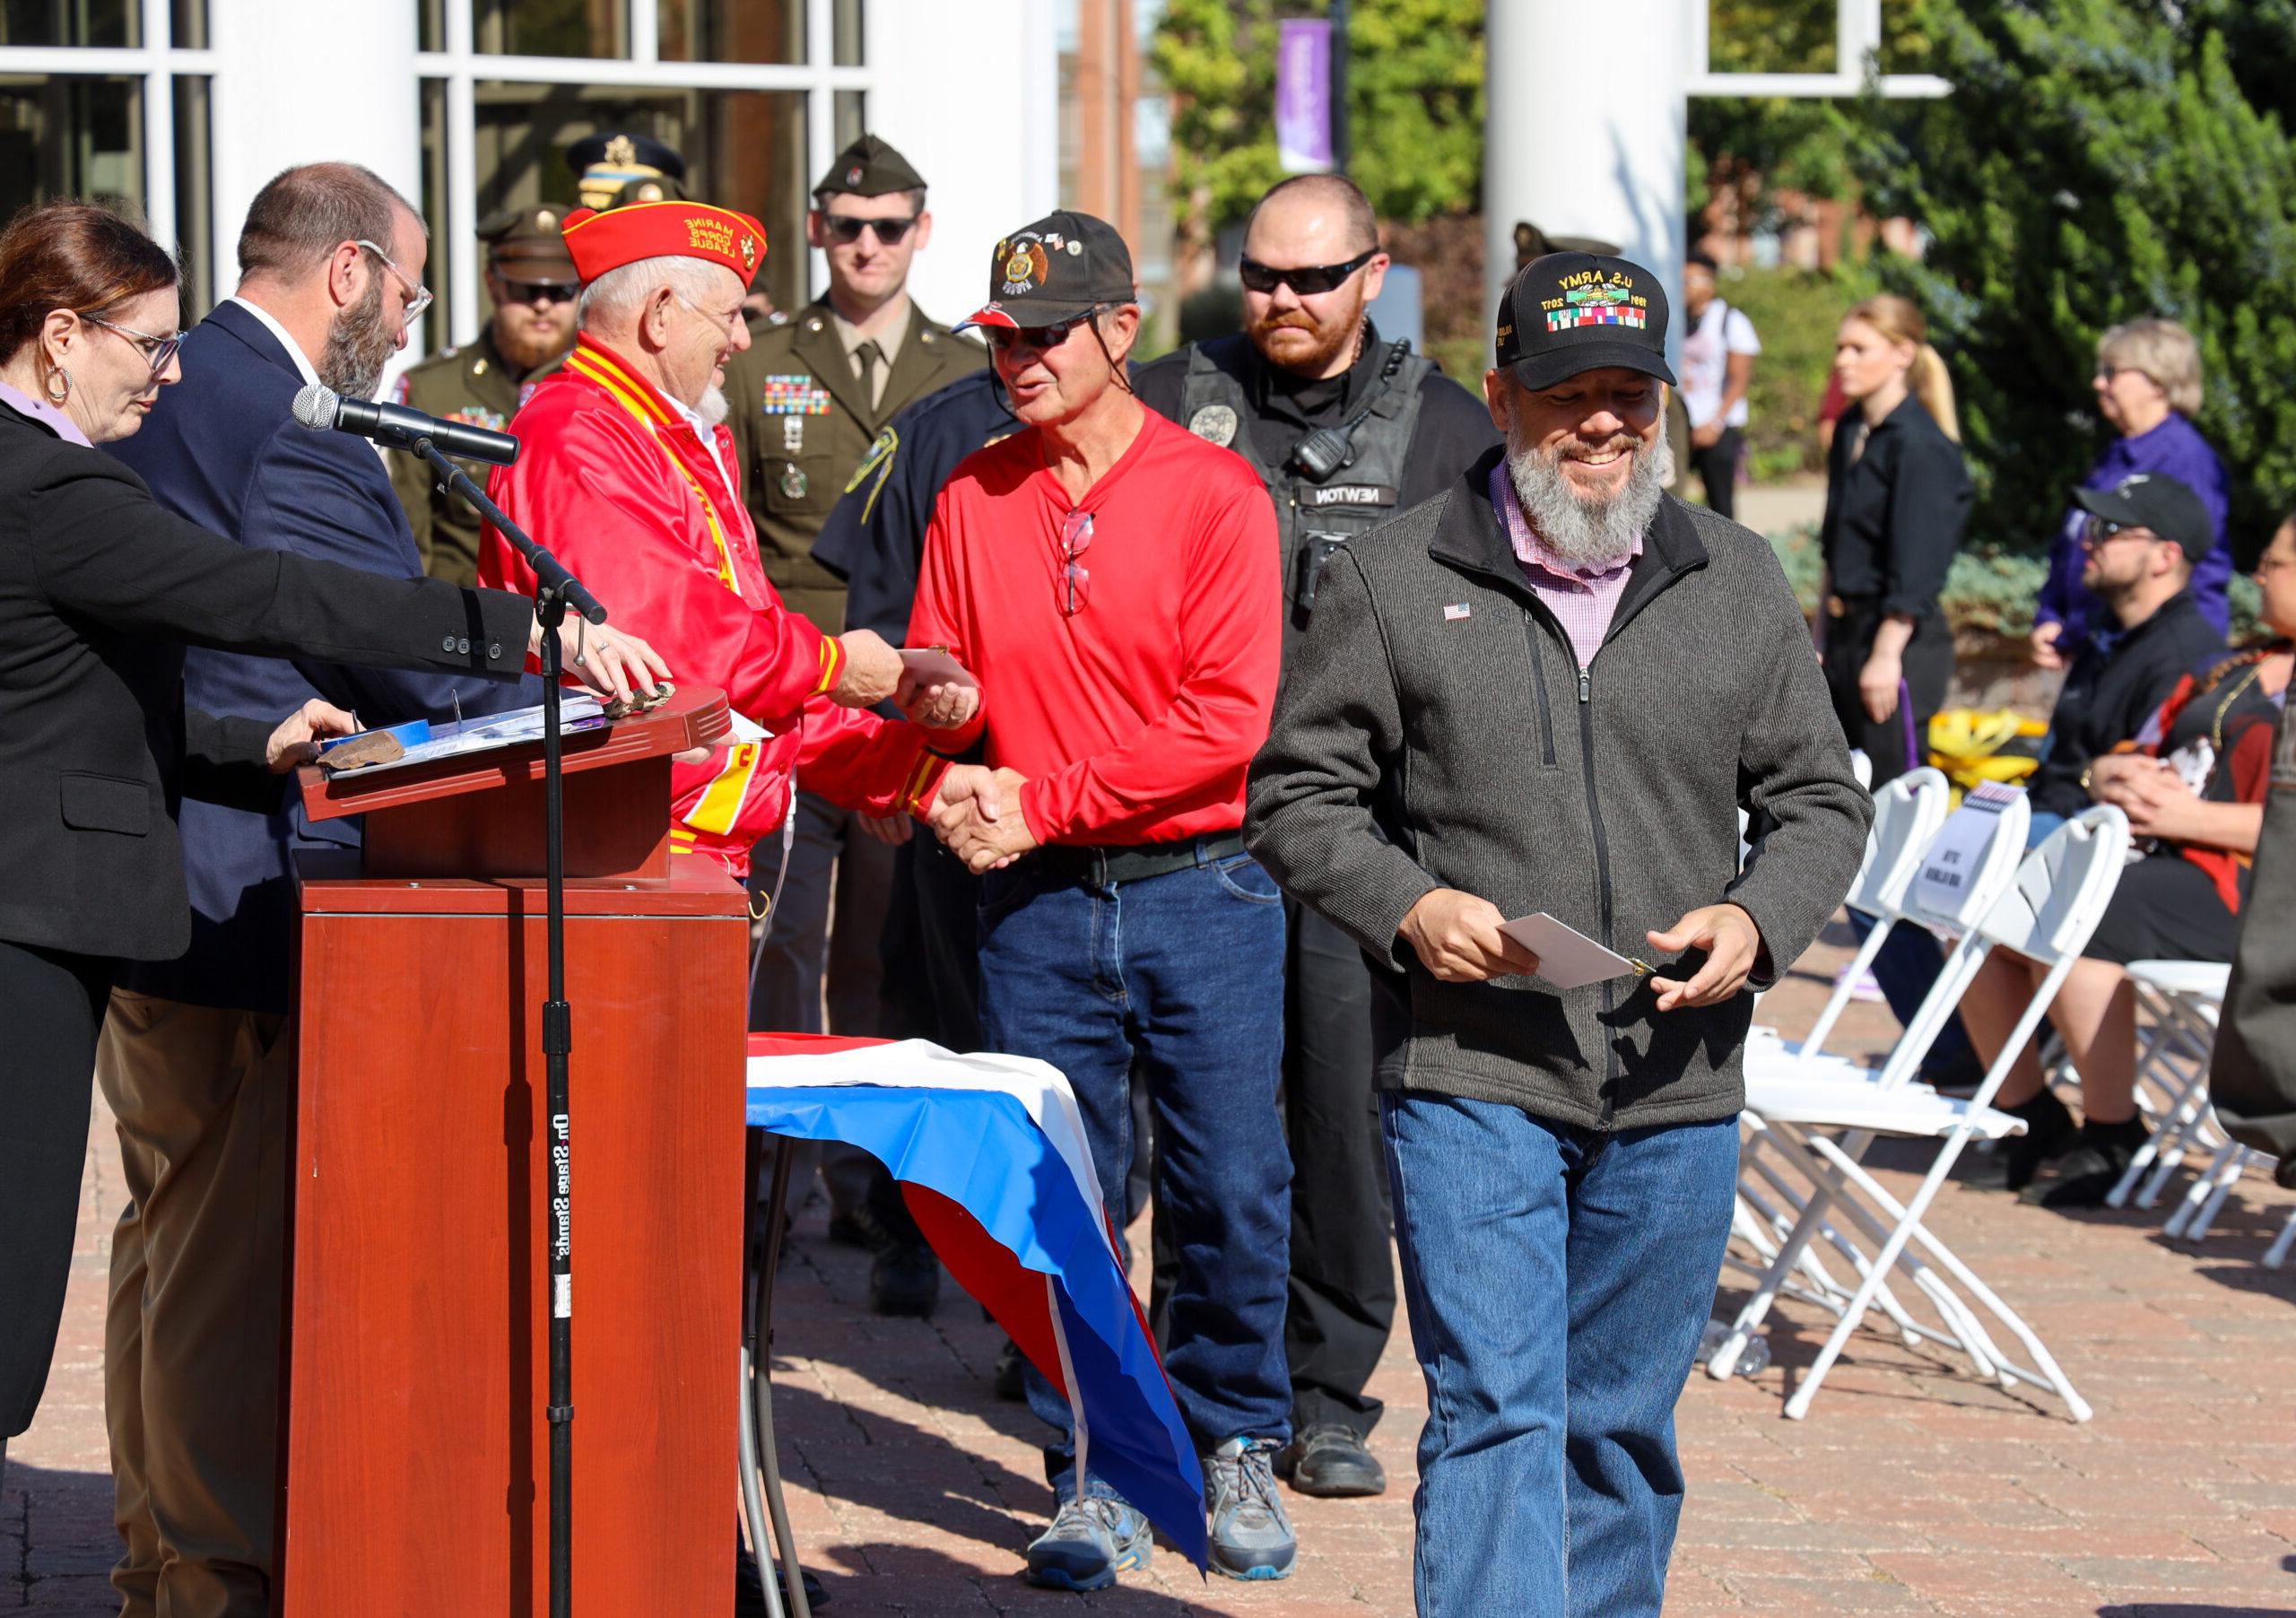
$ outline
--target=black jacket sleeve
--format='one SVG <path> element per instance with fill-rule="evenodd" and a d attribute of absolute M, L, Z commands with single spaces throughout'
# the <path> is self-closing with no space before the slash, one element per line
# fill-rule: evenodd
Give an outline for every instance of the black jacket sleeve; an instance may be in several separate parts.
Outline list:
<path fill-rule="evenodd" d="M 514 678 L 523 670 L 532 621 L 531 605 L 523 596 L 423 579 L 397 579 L 280 552 L 244 548 L 178 518 L 155 502 L 132 472 L 98 454 L 64 446 L 31 479 L 31 519 L 25 524 L 41 587 L 57 605 L 110 627 L 225 650 L 321 658 L 367 666 L 426 669 Z"/>
<path fill-rule="evenodd" d="M 1974 493 L 1959 447 L 1940 434 L 1923 434 L 1903 448 L 1896 465 L 1891 495 L 1881 605 L 1883 613 L 1908 615 L 1918 622 L 1936 611 L 1952 561 L 1962 540 Z"/>
<path fill-rule="evenodd" d="M 1430 374 L 1422 384 L 1420 413 L 1413 435 L 1409 460 L 1398 496 L 1400 509 L 1407 509 L 1444 493 L 1489 451 L 1502 442 L 1483 399 L 1440 372 Z"/>

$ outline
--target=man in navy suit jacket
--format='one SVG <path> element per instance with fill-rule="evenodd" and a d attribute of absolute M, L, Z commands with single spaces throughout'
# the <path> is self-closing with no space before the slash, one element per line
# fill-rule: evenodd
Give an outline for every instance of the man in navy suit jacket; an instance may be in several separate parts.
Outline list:
<path fill-rule="evenodd" d="M 358 841 L 354 822 L 309 823 L 275 776 L 221 785 L 230 803 L 185 802 L 180 826 L 194 917 L 193 946 L 179 961 L 132 967 L 112 1005 L 98 1069 L 118 1123 L 131 1202 L 115 1234 L 106 1397 L 124 1555 L 113 1575 L 129 1618 L 166 1612 L 265 1618 L 273 1557 L 276 1376 L 293 1036 L 288 1024 L 294 849 Z M 347 164 L 289 169 L 257 195 L 239 241 L 240 289 L 184 339 L 181 383 L 163 391 L 141 431 L 112 448 L 176 513 L 223 537 L 410 578 L 422 576 L 417 550 L 381 459 L 364 440 L 295 423 L 290 404 L 309 380 L 349 396 L 370 396 L 420 308 L 426 246 L 419 216 L 377 176 Z M 316 694 L 378 724 L 477 714 L 539 700 L 539 687 L 191 649 L 185 664 L 187 701 L 207 712 L 263 715 L 288 712 Z"/>

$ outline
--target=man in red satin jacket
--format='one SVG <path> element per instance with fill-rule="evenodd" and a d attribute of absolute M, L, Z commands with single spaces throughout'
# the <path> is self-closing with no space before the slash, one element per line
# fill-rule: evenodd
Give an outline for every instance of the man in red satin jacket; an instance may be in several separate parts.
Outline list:
<path fill-rule="evenodd" d="M 646 636 L 680 679 L 723 686 L 735 718 L 737 738 L 700 762 L 673 765 L 673 848 L 715 856 L 737 877 L 746 874 L 752 846 L 782 825 L 795 774 L 812 791 L 873 815 L 926 814 L 951 765 L 930 749 L 934 726 L 954 727 L 971 718 L 978 694 L 970 677 L 944 659 L 904 664 L 903 656 L 866 629 L 831 638 L 784 606 L 765 576 L 739 483 L 721 389 L 724 357 L 749 344 L 741 300 L 766 246 L 762 227 L 747 214 L 696 203 L 665 202 L 568 215 L 565 238 L 583 282 L 578 342 L 561 371 L 543 382 L 512 423 L 524 448 L 516 465 L 495 472 L 489 491 L 504 513 L 552 551 L 610 607 L 616 625 Z M 491 526 L 482 537 L 480 579 L 498 587 L 531 588 L 532 573 Z M 891 697 L 919 723 L 888 722 L 869 709 Z"/>

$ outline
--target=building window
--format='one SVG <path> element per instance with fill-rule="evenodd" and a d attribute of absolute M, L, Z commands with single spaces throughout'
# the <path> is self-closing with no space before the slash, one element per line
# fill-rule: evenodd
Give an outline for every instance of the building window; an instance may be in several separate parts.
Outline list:
<path fill-rule="evenodd" d="M 143 45 L 140 0 L 0 0 L 0 47 L 81 47 L 135 48 Z"/>
<path fill-rule="evenodd" d="M 77 197 L 143 211 L 145 204 L 141 80 L 83 75 L 0 75 L 0 218 L 27 204 L 64 197 Z"/>
<path fill-rule="evenodd" d="M 473 45 L 480 54 L 604 59 L 629 57 L 629 14 L 624 0 L 473 0 Z"/>
<path fill-rule="evenodd" d="M 231 290 L 218 283 L 214 253 L 211 118 L 211 80 L 204 76 L 181 75 L 173 78 L 175 226 L 185 274 L 182 320 L 187 327 L 203 317 Z"/>
<path fill-rule="evenodd" d="M 554 204 L 575 206 L 575 176 L 564 158 L 573 141 L 597 132 L 623 131 L 650 135 L 679 150 L 687 162 L 687 188 L 695 195 L 756 214 L 767 227 L 768 251 L 763 281 L 778 306 L 792 307 L 805 301 L 806 264 L 803 226 L 806 185 L 805 92 L 709 91 L 481 81 L 474 85 L 475 127 L 472 134 L 476 218 L 483 220 L 499 209 Z M 449 239 L 448 196 L 447 86 L 432 78 L 422 83 L 422 208 L 432 234 L 427 277 L 434 286 L 449 285 L 454 256 L 476 247 Z M 424 338 L 434 348 L 447 341 L 441 309 Z"/>
<path fill-rule="evenodd" d="M 660 0 L 658 57 L 665 62 L 797 64 L 806 61 L 805 0 Z"/>

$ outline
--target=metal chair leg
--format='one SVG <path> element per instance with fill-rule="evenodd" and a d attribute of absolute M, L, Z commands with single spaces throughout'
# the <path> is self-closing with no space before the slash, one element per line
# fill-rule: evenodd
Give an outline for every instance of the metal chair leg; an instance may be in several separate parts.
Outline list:
<path fill-rule="evenodd" d="M 767 1546 L 768 1515 L 761 1485 L 756 1428 L 752 1407 L 760 1386 L 755 1372 L 758 1351 L 756 1300 L 761 1284 L 760 1268 L 772 1261 L 770 1254 L 761 1256 L 754 1241 L 756 1203 L 761 1163 L 763 1131 L 746 1127 L 743 1183 L 744 1284 L 744 1334 L 740 1355 L 741 1392 L 737 1441 L 743 1524 L 770 1618 L 786 1618 Z"/>
<path fill-rule="evenodd" d="M 758 1263 L 760 1280 L 753 1291 L 751 1335 L 756 1346 L 750 1367 L 748 1411 L 756 1457 L 762 1474 L 764 1500 L 783 1573 L 790 1618 L 812 1618 L 783 1496 L 771 1418 L 770 1370 L 772 1303 L 779 1246 L 787 1225 L 786 1206 L 797 1142 L 784 1136 L 778 1141 L 770 1192 L 770 1205 L 764 1246 Z"/>

